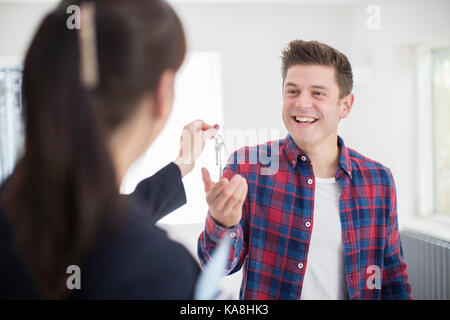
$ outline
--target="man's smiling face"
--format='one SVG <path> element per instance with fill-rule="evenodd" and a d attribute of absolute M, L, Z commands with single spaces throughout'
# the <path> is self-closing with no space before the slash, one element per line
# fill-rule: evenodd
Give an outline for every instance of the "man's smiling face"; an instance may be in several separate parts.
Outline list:
<path fill-rule="evenodd" d="M 335 74 L 335 70 L 333 66 L 313 65 L 291 65 L 286 74 L 283 89 L 283 109 L 282 114 L 283 120 L 288 131 L 298 146 L 301 147 L 310 148 L 323 142 L 336 138 L 339 120 L 346 117 L 350 111 L 353 101 L 352 93 L 340 100 L 339 89 Z"/>

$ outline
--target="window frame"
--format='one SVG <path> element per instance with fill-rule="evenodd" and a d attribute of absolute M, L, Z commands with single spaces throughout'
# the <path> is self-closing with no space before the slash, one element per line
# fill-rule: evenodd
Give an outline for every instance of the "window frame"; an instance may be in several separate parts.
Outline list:
<path fill-rule="evenodd" d="M 436 186 L 436 177 L 437 177 L 435 164 L 436 160 L 436 147 L 435 145 L 436 139 L 435 135 L 436 131 L 434 120 L 436 111 L 435 102 L 434 90 L 435 62 L 436 52 L 443 50 L 450 51 L 450 42 L 448 45 L 436 46 L 430 48 L 431 70 L 430 69 L 431 81 L 431 94 L 430 92 L 431 100 L 432 122 L 431 124 L 432 148 L 433 182 L 433 188 L 437 187 Z M 442 212 L 438 211 L 437 206 L 437 194 L 436 190 L 433 190 L 433 205 L 432 214 L 436 216 L 441 216 L 450 220 L 450 212 Z"/>
<path fill-rule="evenodd" d="M 415 75 L 416 99 L 416 126 L 417 130 L 416 134 L 417 144 L 416 152 L 417 166 L 416 209 L 412 217 L 403 222 L 404 229 L 410 230 L 431 236 L 446 241 L 450 241 L 450 216 L 436 212 L 435 207 L 434 160 L 434 148 L 433 111 L 433 86 L 432 82 L 433 70 L 433 58 L 432 51 L 446 48 L 450 46 L 450 41 L 446 39 L 427 42 L 415 46 L 415 67 L 416 71 Z"/>

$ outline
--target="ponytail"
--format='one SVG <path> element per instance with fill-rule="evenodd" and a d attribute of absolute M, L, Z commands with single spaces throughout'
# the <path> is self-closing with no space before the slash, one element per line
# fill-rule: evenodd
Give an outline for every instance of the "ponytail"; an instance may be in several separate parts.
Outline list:
<path fill-rule="evenodd" d="M 39 295 L 44 298 L 63 298 L 68 292 L 66 287 L 67 267 L 74 264 L 79 265 L 93 243 L 106 217 L 119 210 L 120 202 L 113 164 L 106 143 L 106 128 L 101 110 L 95 103 L 95 88 L 83 86 L 80 71 L 80 54 L 77 30 L 70 30 L 65 27 L 65 15 L 55 12 L 48 15 L 39 28 L 26 56 L 23 75 L 23 96 L 25 108 L 25 152 L 14 173 L 5 185 L 3 197 L 7 215 L 13 227 L 17 245 L 31 271 Z"/>

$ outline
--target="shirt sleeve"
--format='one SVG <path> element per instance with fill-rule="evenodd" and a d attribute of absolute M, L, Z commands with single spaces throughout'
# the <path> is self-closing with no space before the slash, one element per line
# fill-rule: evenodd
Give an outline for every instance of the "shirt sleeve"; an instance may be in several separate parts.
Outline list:
<path fill-rule="evenodd" d="M 397 205 L 395 183 L 390 171 L 388 171 L 391 183 L 390 192 L 390 201 L 386 244 L 384 252 L 384 260 L 383 277 L 381 292 L 381 299 L 411 299 L 411 287 L 406 270 L 407 266 L 403 256 L 403 252 L 400 239 L 398 226 Z"/>
<path fill-rule="evenodd" d="M 216 247 L 227 231 L 229 233 L 231 240 L 231 248 L 226 271 L 227 274 L 231 274 L 240 270 L 245 260 L 247 253 L 247 222 L 248 216 L 249 194 L 247 193 L 246 199 L 242 208 L 242 217 L 240 222 L 231 228 L 225 228 L 215 222 L 208 212 L 205 223 L 205 228 L 199 236 L 197 250 L 198 258 L 203 266 L 208 262 Z M 224 170 L 223 177 L 230 179 L 238 172 L 237 163 L 233 161 L 235 154 L 230 157 L 227 165 Z"/>
<path fill-rule="evenodd" d="M 186 196 L 181 174 L 179 168 L 175 163 L 171 162 L 152 176 L 142 181 L 137 185 L 135 191 L 128 196 L 145 208 L 146 212 L 150 215 L 151 219 L 155 222 L 186 203 Z"/>

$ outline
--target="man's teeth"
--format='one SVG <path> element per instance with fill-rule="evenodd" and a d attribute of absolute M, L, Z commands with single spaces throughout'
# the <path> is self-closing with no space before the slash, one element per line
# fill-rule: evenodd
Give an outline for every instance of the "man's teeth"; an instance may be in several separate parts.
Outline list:
<path fill-rule="evenodd" d="M 313 122 L 317 120 L 317 119 L 309 117 L 302 117 L 296 116 L 295 118 L 297 122 Z"/>

